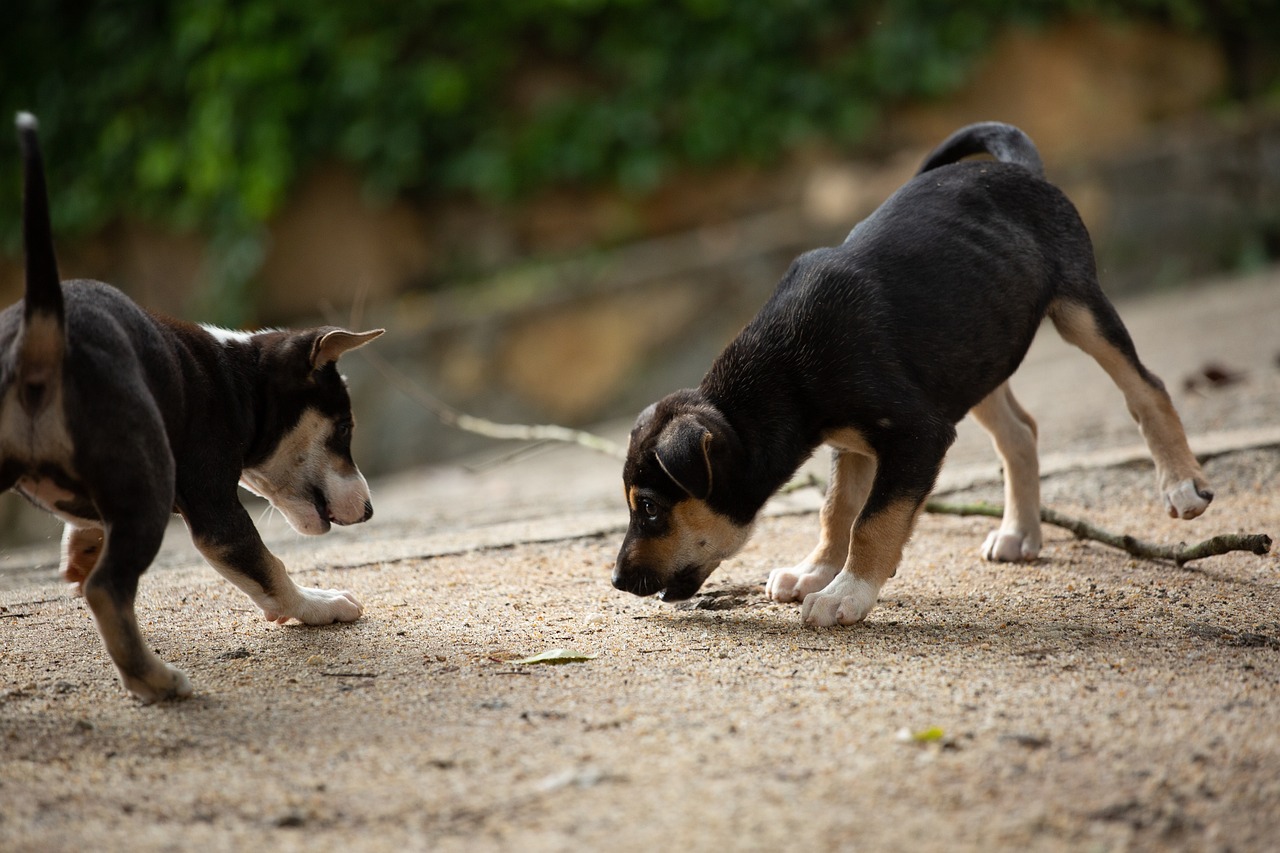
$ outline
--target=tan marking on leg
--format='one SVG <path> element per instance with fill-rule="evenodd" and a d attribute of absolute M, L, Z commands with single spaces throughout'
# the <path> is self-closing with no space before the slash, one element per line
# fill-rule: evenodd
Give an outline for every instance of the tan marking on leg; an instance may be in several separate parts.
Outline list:
<path fill-rule="evenodd" d="M 836 449 L 868 457 L 875 458 L 877 454 L 860 431 L 852 428 L 844 428 L 826 433 L 823 437 L 824 442 Z"/>
<path fill-rule="evenodd" d="M 821 513 L 819 541 L 811 557 L 823 563 L 842 563 L 847 557 L 854 524 L 871 488 L 876 468 L 876 457 L 852 452 L 838 452 L 833 459 L 831 480 Z"/>
<path fill-rule="evenodd" d="M 133 604 L 119 606 L 105 590 L 89 581 L 85 587 L 85 599 L 110 657 L 116 666 L 124 686 L 146 704 L 172 698 L 185 698 L 193 692 L 190 682 L 181 671 L 168 665 L 155 654 L 144 640 L 138 627 Z"/>
<path fill-rule="evenodd" d="M 988 537 L 982 548 L 984 559 L 1001 561 L 1034 560 L 1038 554 L 1042 543 L 1039 513 L 1040 496 L 1038 458 L 1036 444 L 1037 432 L 1034 420 L 1018 403 L 1005 382 L 970 411 L 988 433 L 1003 463 L 1005 508 L 1001 526 Z"/>
<path fill-rule="evenodd" d="M 308 625 L 316 625 L 354 621 L 362 615 L 363 607 L 353 593 L 343 590 L 329 590 L 298 586 L 289 576 L 283 562 L 263 546 L 259 552 L 260 568 L 265 568 L 272 592 L 266 590 L 225 558 L 228 550 L 201 540 L 193 539 L 195 545 L 208 562 L 223 576 L 252 599 L 263 610 L 265 620 L 283 624 L 293 618 Z"/>
<path fill-rule="evenodd" d="M 814 550 L 795 567 L 773 569 L 766 584 L 766 594 L 775 601 L 802 601 L 805 596 L 826 586 L 845 564 L 848 556 L 853 526 L 870 490 L 876 467 L 876 459 L 872 456 L 835 449 L 832 456 L 831 477 L 821 514 L 819 538 Z"/>
<path fill-rule="evenodd" d="M 74 594 L 82 594 L 84 582 L 96 566 L 101 555 L 104 542 L 104 534 L 102 528 L 92 527 L 78 527 L 68 523 L 64 528 L 62 543 L 63 554 L 60 569 L 60 574 L 64 581 L 74 586 Z"/>
<path fill-rule="evenodd" d="M 248 596 L 265 611 L 277 604 L 275 597 L 256 581 L 245 573 L 250 567 L 237 567 L 228 559 L 232 549 L 193 537 L 193 543 L 208 563 L 220 574 Z M 265 566 L 269 585 L 274 591 L 287 590 L 294 585 L 283 563 L 263 546 L 259 554 L 260 566 L 251 568 L 259 570 Z"/>
<path fill-rule="evenodd" d="M 1081 305 L 1062 303 L 1053 307 L 1051 315 L 1062 337 L 1094 358 L 1124 394 L 1127 406 L 1148 445 L 1157 469 L 1157 478 L 1170 515 L 1192 518 L 1200 514 L 1208 506 L 1208 499 L 1199 497 L 1199 493 L 1208 489 L 1201 467 L 1190 450 L 1182 423 L 1166 390 L 1147 382 L 1126 357 L 1099 333 L 1093 314 Z"/>
<path fill-rule="evenodd" d="M 856 523 L 846 565 L 824 589 L 806 596 L 801 609 L 801 618 L 807 624 L 820 627 L 854 624 L 864 619 L 878 600 L 878 594 L 885 581 L 894 575 L 902 553 L 923 503 L 901 500 L 893 503 L 871 517 Z"/>
<path fill-rule="evenodd" d="M 858 577 L 880 585 L 895 574 L 906 544 L 910 537 L 923 503 L 901 500 L 892 503 L 864 522 L 860 520 L 855 526 L 845 571 L 850 571 Z"/>

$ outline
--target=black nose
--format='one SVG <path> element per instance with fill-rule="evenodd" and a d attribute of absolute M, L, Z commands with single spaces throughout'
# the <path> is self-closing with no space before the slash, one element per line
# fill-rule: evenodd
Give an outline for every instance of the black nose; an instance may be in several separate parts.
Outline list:
<path fill-rule="evenodd" d="M 373 515 L 373 509 L 371 501 L 366 500 L 365 505 L 365 511 L 363 516 L 362 521 L 368 521 Z"/>
<path fill-rule="evenodd" d="M 661 590 L 661 584 L 658 579 L 642 570 L 625 571 L 620 567 L 616 567 L 612 576 L 612 585 L 619 590 L 629 592 L 638 596 L 649 596 Z"/>

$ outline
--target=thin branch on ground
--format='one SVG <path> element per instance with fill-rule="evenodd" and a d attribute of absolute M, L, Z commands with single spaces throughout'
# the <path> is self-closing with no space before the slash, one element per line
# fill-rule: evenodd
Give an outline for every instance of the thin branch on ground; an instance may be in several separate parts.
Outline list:
<path fill-rule="evenodd" d="M 538 442 L 545 441 L 574 444 L 621 460 L 625 459 L 625 448 L 610 439 L 585 431 L 556 425 L 533 425 L 500 423 L 461 412 L 435 397 L 397 369 L 386 359 L 368 348 L 363 348 L 358 352 L 392 385 L 422 406 L 444 424 L 460 430 L 493 439 Z"/>
<path fill-rule="evenodd" d="M 1079 538 L 1095 541 L 1124 551 L 1138 558 L 1153 560 L 1169 560 L 1180 566 L 1192 561 L 1236 551 L 1245 551 L 1259 555 L 1268 554 L 1273 541 L 1267 534 L 1222 534 L 1193 545 L 1182 543 L 1168 545 L 1145 542 L 1130 535 L 1110 532 L 1081 519 L 1068 516 L 1047 507 L 1040 507 L 1040 517 L 1043 522 L 1066 529 Z M 929 513 L 969 516 L 977 515 L 998 518 L 1003 517 L 1003 507 L 995 504 L 959 504 L 930 499 L 925 508 Z"/>
<path fill-rule="evenodd" d="M 420 386 L 371 348 L 365 347 L 358 351 L 388 382 L 422 406 L 444 424 L 463 431 L 494 439 L 538 442 L 547 441 L 573 444 L 620 459 L 625 459 L 625 448 L 606 438 L 588 432 L 555 425 L 532 425 L 499 423 L 464 413 L 450 406 Z M 352 328 L 358 328 L 363 316 L 367 283 L 362 283 L 353 302 L 350 319 Z M 337 311 L 332 304 L 325 303 L 321 306 L 328 322 L 336 322 Z"/>

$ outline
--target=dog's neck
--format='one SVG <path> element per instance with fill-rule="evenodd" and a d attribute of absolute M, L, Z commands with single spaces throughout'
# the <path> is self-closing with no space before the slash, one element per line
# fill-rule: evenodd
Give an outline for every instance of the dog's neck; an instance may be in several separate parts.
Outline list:
<path fill-rule="evenodd" d="M 265 458 L 278 442 L 282 431 L 280 403 L 273 400 L 280 394 L 269 386 L 278 384 L 284 371 L 278 348 L 288 344 L 287 335 L 257 335 L 213 329 L 163 317 L 156 317 L 162 327 L 167 327 L 179 344 L 185 392 L 182 396 L 188 408 L 187 416 L 201 419 L 212 429 L 218 430 L 239 449 L 241 465 L 251 466 Z"/>

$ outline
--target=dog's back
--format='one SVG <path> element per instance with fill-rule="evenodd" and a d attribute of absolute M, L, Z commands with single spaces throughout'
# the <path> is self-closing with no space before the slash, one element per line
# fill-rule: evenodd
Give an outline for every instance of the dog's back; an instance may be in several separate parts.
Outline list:
<path fill-rule="evenodd" d="M 810 251 L 795 261 L 765 308 L 721 359 L 776 359 L 813 365 L 802 374 L 814 378 L 813 394 L 838 407 L 850 400 L 867 401 L 856 389 L 893 384 L 917 389 L 955 422 L 1013 372 L 1023 359 L 1051 302 L 1063 293 L 1081 289 L 1094 277 L 1092 250 L 1087 232 L 1069 199 L 1025 164 L 994 161 L 945 162 L 940 157 L 855 228 L 842 245 Z M 850 414 L 836 409 L 825 417 L 837 422 Z M 995 350 L 986 344 L 993 339 L 1009 342 Z M 869 351 L 877 354 L 873 363 L 864 358 Z"/>

